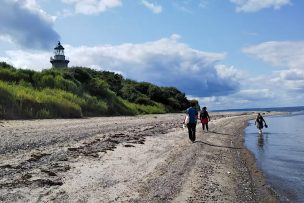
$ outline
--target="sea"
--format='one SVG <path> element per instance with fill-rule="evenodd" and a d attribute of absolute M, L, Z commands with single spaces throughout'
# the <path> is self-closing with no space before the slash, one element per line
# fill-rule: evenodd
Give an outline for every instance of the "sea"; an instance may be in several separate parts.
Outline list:
<path fill-rule="evenodd" d="M 260 109 L 248 109 L 245 111 L 269 111 L 288 112 L 288 114 L 277 116 L 264 117 L 264 118 L 269 128 L 264 128 L 261 135 L 254 124 L 254 120 L 249 121 L 249 125 L 245 130 L 245 145 L 254 155 L 256 159 L 257 165 L 263 172 L 265 176 L 267 184 L 280 196 L 281 202 L 287 202 L 304 203 L 304 106 L 302 107 L 287 107 Z"/>

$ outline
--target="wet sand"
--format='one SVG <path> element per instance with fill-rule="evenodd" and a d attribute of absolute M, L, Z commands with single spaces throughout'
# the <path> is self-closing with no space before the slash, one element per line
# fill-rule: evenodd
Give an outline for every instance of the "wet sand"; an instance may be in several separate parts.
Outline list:
<path fill-rule="evenodd" d="M 200 124 L 197 125 L 197 138 L 195 144 L 188 139 L 187 129 L 182 129 L 183 114 L 150 115 L 131 117 L 113 117 L 78 119 L 60 119 L 21 121 L 0 121 L 0 202 L 169 202 L 278 202 L 277 198 L 265 183 L 262 173 L 257 169 L 254 158 L 243 145 L 243 132 L 249 119 L 253 119 L 257 115 L 252 113 L 210 113 L 211 121 L 209 125 L 209 132 L 203 132 Z"/>

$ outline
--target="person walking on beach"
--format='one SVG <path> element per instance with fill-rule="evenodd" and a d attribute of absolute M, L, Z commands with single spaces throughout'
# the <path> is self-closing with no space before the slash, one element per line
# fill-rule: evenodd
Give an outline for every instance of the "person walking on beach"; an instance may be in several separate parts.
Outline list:
<path fill-rule="evenodd" d="M 260 113 L 259 112 L 256 118 L 255 123 L 255 124 L 258 129 L 259 129 L 259 133 L 262 134 L 262 130 L 265 125 L 266 129 L 268 127 L 264 119 Z"/>
<path fill-rule="evenodd" d="M 189 120 L 187 124 L 188 131 L 189 135 L 189 139 L 193 142 L 195 142 L 196 136 L 195 137 L 196 130 L 196 126 L 198 114 L 198 112 L 195 107 L 196 105 L 196 104 L 193 100 L 191 103 L 191 107 L 189 107 L 186 111 L 187 115 L 188 113 Z"/>
<path fill-rule="evenodd" d="M 206 127 L 207 132 L 208 130 L 208 122 L 210 121 L 210 117 L 207 110 L 207 107 L 203 107 L 200 113 L 200 120 L 202 124 L 203 131 L 204 131 Z"/>

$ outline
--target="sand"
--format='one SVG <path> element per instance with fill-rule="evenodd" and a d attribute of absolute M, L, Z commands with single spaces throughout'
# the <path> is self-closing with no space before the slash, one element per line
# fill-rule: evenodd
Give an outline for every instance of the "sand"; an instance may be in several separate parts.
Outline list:
<path fill-rule="evenodd" d="M 201 125 L 197 124 L 197 138 L 194 144 L 188 138 L 187 129 L 182 129 L 183 114 L 150 115 L 131 117 L 105 117 L 101 118 L 0 121 L 0 202 L 154 202 L 277 202 L 278 199 L 265 182 L 262 172 L 257 169 L 254 158 L 243 145 L 243 133 L 248 121 L 257 115 L 252 112 L 242 113 L 210 113 L 209 132 L 203 132 Z"/>

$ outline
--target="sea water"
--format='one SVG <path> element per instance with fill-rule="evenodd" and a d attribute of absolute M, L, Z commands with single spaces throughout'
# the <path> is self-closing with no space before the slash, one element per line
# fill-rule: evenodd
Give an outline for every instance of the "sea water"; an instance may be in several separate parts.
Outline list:
<path fill-rule="evenodd" d="M 283 201 L 300 202 L 304 202 L 304 111 L 289 114 L 289 115 L 269 117 L 264 117 L 269 128 L 264 128 L 262 134 L 259 134 L 258 130 L 254 124 L 254 121 L 250 121 L 248 126 L 245 130 L 245 146 L 255 155 L 258 167 L 264 172 L 268 184 L 272 186 L 273 189 L 281 195 Z"/>

